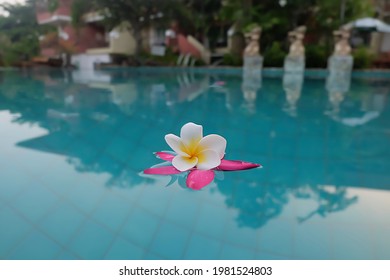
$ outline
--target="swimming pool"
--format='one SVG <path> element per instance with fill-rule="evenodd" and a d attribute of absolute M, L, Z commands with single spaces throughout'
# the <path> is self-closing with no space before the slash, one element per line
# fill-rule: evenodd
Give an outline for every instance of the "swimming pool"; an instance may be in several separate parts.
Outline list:
<path fill-rule="evenodd" d="M 353 78 L 351 83 L 331 84 L 322 76 L 282 75 L 264 74 L 262 80 L 255 81 L 243 80 L 239 71 L 173 71 L 140 69 L 97 72 L 38 71 L 34 72 L 0 71 L 0 259 L 390 259 L 390 106 L 389 102 L 390 82 L 389 77 Z M 168 186 L 172 178 L 168 176 L 145 176 L 141 170 L 161 162 L 151 153 L 169 149 L 164 140 L 164 134 L 171 133 L 178 134 L 182 125 L 190 121 L 203 125 L 205 134 L 216 133 L 227 138 L 226 158 L 262 163 L 265 168 L 234 172 L 220 173 L 212 183 L 200 191 L 191 191 L 179 180 Z"/>

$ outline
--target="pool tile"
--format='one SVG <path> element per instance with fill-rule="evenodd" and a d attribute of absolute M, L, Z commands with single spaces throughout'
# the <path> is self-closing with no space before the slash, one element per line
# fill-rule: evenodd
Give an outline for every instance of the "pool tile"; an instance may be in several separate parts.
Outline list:
<path fill-rule="evenodd" d="M 301 140 L 299 145 L 298 146 L 298 151 L 297 156 L 303 158 L 311 158 L 311 159 L 324 157 L 326 154 L 326 149 L 324 137 L 318 136 L 301 136 Z"/>
<path fill-rule="evenodd" d="M 312 185 L 316 185 L 318 181 L 319 182 L 325 182 L 325 170 L 323 162 L 318 160 L 309 159 L 305 160 L 300 160 L 296 162 L 297 175 L 299 179 L 300 184 L 302 185 L 307 184 Z"/>
<path fill-rule="evenodd" d="M 79 258 L 74 254 L 64 249 L 64 250 L 61 251 L 56 257 L 57 260 L 79 260 Z"/>
<path fill-rule="evenodd" d="M 354 224 L 356 225 L 348 224 L 342 224 L 335 227 L 333 227 L 331 232 L 332 248 L 331 248 L 334 259 L 373 259 L 374 251 L 374 245 L 373 247 L 374 240 L 372 239 L 371 230 L 367 229 L 366 225 L 362 224 Z"/>
<path fill-rule="evenodd" d="M 40 232 L 35 230 L 33 230 L 10 254 L 7 258 L 17 260 L 49 260 L 54 258 L 57 253 L 61 250 L 61 247 L 56 243 Z"/>
<path fill-rule="evenodd" d="M 297 153 L 298 147 L 300 145 L 299 141 L 295 138 L 275 137 L 270 140 L 272 149 L 272 154 L 273 156 L 282 157 L 294 158 L 295 157 Z"/>
<path fill-rule="evenodd" d="M 127 217 L 129 212 L 133 205 L 120 198 L 112 195 L 109 192 L 99 203 L 93 213 L 92 216 L 95 220 L 105 225 L 111 229 L 111 230 L 116 231 L 121 227 Z"/>
<path fill-rule="evenodd" d="M 269 221 L 266 225 L 261 228 L 259 235 L 259 249 L 272 253 L 289 256 L 293 254 L 293 244 L 294 236 L 292 224 L 288 221 L 283 220 L 279 219 L 280 220 L 273 220 Z"/>
<path fill-rule="evenodd" d="M 295 138 L 299 132 L 299 123 L 297 119 L 295 118 L 290 117 L 286 115 L 283 119 L 283 117 L 277 120 L 274 125 L 273 128 L 277 136 L 280 137 L 284 138 L 286 137 L 292 139 L 290 138 Z"/>
<path fill-rule="evenodd" d="M 157 215 L 162 215 L 165 211 L 170 203 L 172 195 L 179 190 L 173 189 L 164 189 L 164 185 L 158 186 L 153 186 L 155 185 L 150 186 L 146 185 L 142 193 L 137 200 L 137 204 L 141 207 Z"/>
<path fill-rule="evenodd" d="M 379 259 L 388 260 L 390 259 L 390 242 L 388 242 L 388 238 L 390 234 L 390 225 L 385 225 L 387 226 L 378 226 L 373 229 L 372 237 L 371 237 L 374 241 L 375 259 Z"/>
<path fill-rule="evenodd" d="M 263 155 L 267 155 L 271 152 L 271 147 L 272 139 L 270 139 L 269 135 L 258 134 L 251 131 L 249 135 L 244 139 L 246 148 L 247 149 L 246 153 L 254 153 Z M 229 142 L 227 147 L 228 149 L 229 147 Z"/>
<path fill-rule="evenodd" d="M 227 145 L 227 147 L 229 150 L 230 151 L 240 151 L 245 150 L 246 141 L 245 140 L 244 135 L 240 136 L 240 131 L 236 130 L 227 130 L 223 136 L 225 139 L 229 139 L 229 141 Z M 259 141 L 258 145 L 260 145 L 262 143 Z M 255 141 L 257 140 L 252 140 Z"/>
<path fill-rule="evenodd" d="M 163 222 L 159 228 L 152 243 L 150 247 L 150 251 L 171 259 L 182 259 L 186 247 L 190 237 L 190 232 L 187 230 L 168 222 Z"/>
<path fill-rule="evenodd" d="M 256 220 L 257 216 L 251 216 L 249 220 L 246 215 L 239 214 L 235 221 L 231 221 L 226 225 L 224 229 L 225 233 L 223 236 L 224 241 L 228 242 L 228 243 L 239 246 L 244 248 L 255 249 L 257 248 L 258 230 L 255 228 L 257 227 Z"/>
<path fill-rule="evenodd" d="M 143 248 L 146 248 L 152 241 L 157 229 L 160 222 L 160 217 L 157 216 L 140 208 L 135 208 L 131 213 L 127 220 L 124 224 L 120 233 L 121 237 L 126 239 Z"/>
<path fill-rule="evenodd" d="M 45 215 L 49 214 L 51 210 L 59 200 L 58 196 L 57 196 L 49 190 L 43 187 L 38 184 L 34 184 L 34 185 L 27 189 L 21 194 L 14 199 L 13 206 L 18 211 L 29 220 L 33 222 L 36 222 L 43 218 Z"/>
<path fill-rule="evenodd" d="M 203 260 L 207 259 L 212 260 L 217 259 L 223 243 L 219 240 L 209 238 L 197 233 L 192 235 L 184 256 L 185 259 L 194 260 Z"/>
<path fill-rule="evenodd" d="M 40 182 L 57 194 L 62 195 L 66 194 L 69 190 L 73 188 L 75 179 L 78 175 L 78 174 L 74 167 L 65 162 L 60 164 L 54 163 L 50 167 L 50 172 L 47 172 L 47 168 L 41 168 L 40 173 L 38 176 Z"/>
<path fill-rule="evenodd" d="M 115 135 L 112 140 L 108 143 L 104 152 L 105 153 L 111 156 L 115 159 L 125 164 L 132 151 L 135 147 L 135 143 L 129 141 L 123 137 L 119 135 Z"/>
<path fill-rule="evenodd" d="M 280 185 L 290 185 L 295 182 L 297 178 L 296 175 L 297 167 L 294 161 L 290 159 L 271 159 L 265 167 L 269 173 L 268 175 L 269 177 L 269 182 L 273 184 Z"/>
<path fill-rule="evenodd" d="M 84 165 L 92 165 L 102 151 L 100 150 L 94 146 L 90 145 L 91 144 L 87 142 L 83 139 L 81 138 L 75 141 L 71 144 L 70 145 L 68 149 L 75 157 L 77 156 Z"/>
<path fill-rule="evenodd" d="M 155 151 L 149 148 L 147 148 L 142 145 L 141 145 L 136 148 L 136 149 L 131 151 L 131 155 L 127 158 L 126 164 L 135 170 L 142 171 L 145 167 L 146 166 L 150 166 L 159 163 L 159 162 L 154 160 L 155 158 L 156 157 L 152 154 L 157 151 Z M 143 162 L 147 163 L 151 163 L 148 165 L 144 165 Z M 160 148 L 163 149 L 163 147 Z"/>
<path fill-rule="evenodd" d="M 204 204 L 201 208 L 199 212 L 197 221 L 195 225 L 195 230 L 212 237 L 217 239 L 224 235 L 225 231 L 225 225 L 227 217 L 226 216 L 226 212 L 224 208 L 212 205 L 213 204 Z"/>
<path fill-rule="evenodd" d="M 256 252 L 245 248 L 233 245 L 228 244 L 224 244 L 221 251 L 220 252 L 219 259 L 224 260 L 250 260 L 254 259 L 255 253 Z"/>
<path fill-rule="evenodd" d="M 321 259 L 331 259 L 331 239 L 327 225 L 327 223 L 318 223 L 318 221 L 313 220 L 309 220 L 299 224 L 294 224 L 294 250 L 295 258 L 302 259 L 312 260 Z"/>
<path fill-rule="evenodd" d="M 256 253 L 254 259 L 261 260 L 288 260 L 291 259 L 287 256 L 279 255 L 266 252 L 262 251 L 260 251 Z"/>
<path fill-rule="evenodd" d="M 56 205 L 44 219 L 39 223 L 39 227 L 49 236 L 61 244 L 66 245 L 74 234 L 75 234 L 82 224 L 86 219 L 86 216 L 84 215 L 73 206 L 65 201 L 61 201 L 60 203 Z"/>
<path fill-rule="evenodd" d="M 76 177 L 75 180 L 70 190 L 65 194 L 64 199 L 75 206 L 78 209 L 84 213 L 91 213 L 96 207 L 101 199 L 104 195 L 105 189 L 101 185 L 94 181 L 84 182 L 78 182 Z"/>
<path fill-rule="evenodd" d="M 199 203 L 196 199 L 196 195 L 193 195 L 193 200 L 186 199 L 182 196 L 175 198 L 173 198 L 169 205 L 165 215 L 166 219 L 188 228 L 192 228 L 196 221 L 199 211 Z"/>
<path fill-rule="evenodd" d="M 81 258 L 90 260 L 95 259 L 102 259 L 109 248 L 114 236 L 110 231 L 94 222 L 88 219 L 87 221 L 76 234 L 72 239 L 69 244 L 69 249 L 73 252 L 81 257 Z"/>
<path fill-rule="evenodd" d="M 1 167 L 0 177 L 2 181 L 0 185 L 0 200 L 9 201 L 19 194 L 19 193 L 35 184 L 31 182 L 33 180 L 27 176 L 20 176 L 20 172 L 19 172 L 15 170 L 9 170 L 5 169 L 7 168 Z"/>
<path fill-rule="evenodd" d="M 107 131 L 101 126 L 99 125 L 95 127 L 97 128 L 89 131 L 81 136 L 84 140 L 87 143 L 93 145 L 96 149 L 100 151 L 104 150 L 113 138 L 115 133 L 111 131 Z"/>
<path fill-rule="evenodd" d="M 11 249 L 21 241 L 23 237 L 27 235 L 32 230 L 32 225 L 25 220 L 20 217 L 16 212 L 8 207 L 3 205 L 0 202 L 0 223 L 2 226 L 3 230 L 0 231 L 0 259 L 4 259 L 8 251 Z"/>
<path fill-rule="evenodd" d="M 118 132 L 126 138 L 129 143 L 133 143 L 138 141 L 137 140 L 143 135 L 146 130 L 145 126 L 137 122 L 130 119 L 124 121 L 124 122 L 120 127 L 118 131 Z"/>
<path fill-rule="evenodd" d="M 168 259 L 160 255 L 156 254 L 152 252 L 148 252 L 142 259 L 147 260 L 165 260 Z"/>
<path fill-rule="evenodd" d="M 135 245 L 127 241 L 122 238 L 118 237 L 114 242 L 108 252 L 105 256 L 104 258 L 106 259 L 119 260 L 135 260 L 142 259 L 143 256 L 145 252 L 142 248 Z"/>
<path fill-rule="evenodd" d="M 141 141 L 142 145 L 147 148 L 151 151 L 157 151 L 169 149 L 170 150 L 169 146 L 167 145 L 165 141 L 164 136 L 169 133 L 172 133 L 177 134 L 174 132 L 169 131 L 169 128 L 157 127 L 153 127 L 146 131 L 143 135 Z"/>

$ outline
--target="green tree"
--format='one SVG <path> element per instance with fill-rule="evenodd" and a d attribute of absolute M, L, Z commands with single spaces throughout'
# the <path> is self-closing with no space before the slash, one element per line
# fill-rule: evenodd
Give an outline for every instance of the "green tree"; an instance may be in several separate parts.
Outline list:
<path fill-rule="evenodd" d="M 261 48 L 263 52 L 272 46 L 275 41 L 279 42 L 287 51 L 287 32 L 300 25 L 306 25 L 308 29 L 307 32 L 307 39 L 313 43 L 321 44 L 330 50 L 332 43 L 332 31 L 339 28 L 342 24 L 364 16 L 371 16 L 373 13 L 373 5 L 371 0 L 285 0 L 284 2 L 275 0 L 225 0 L 220 12 L 221 17 L 234 23 L 238 33 L 245 31 L 245 27 L 251 24 L 256 23 L 262 27 Z"/>
<path fill-rule="evenodd" d="M 4 3 L 0 5 L 3 9 L 10 14 L 7 16 L 0 16 L 0 63 L 7 65 L 13 65 L 19 63 L 17 62 L 28 60 L 39 53 L 39 36 L 51 28 L 48 27 L 39 26 L 36 20 L 34 5 L 35 1 L 33 0 L 29 0 L 24 5 L 16 4 Z"/>
<path fill-rule="evenodd" d="M 220 17 L 220 11 L 222 7 L 222 0 L 204 0 L 200 1 L 192 0 L 182 0 L 180 6 L 179 4 L 175 15 L 180 21 L 180 26 L 193 34 L 207 47 L 212 49 L 216 45 L 217 41 L 221 35 L 221 30 L 223 33 L 223 28 L 226 21 Z"/>

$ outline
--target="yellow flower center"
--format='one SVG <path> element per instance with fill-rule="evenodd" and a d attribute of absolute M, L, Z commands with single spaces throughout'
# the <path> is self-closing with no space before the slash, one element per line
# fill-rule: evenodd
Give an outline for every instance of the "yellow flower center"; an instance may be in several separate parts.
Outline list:
<path fill-rule="evenodd" d="M 196 158 L 198 159 L 198 163 L 203 161 L 204 159 L 202 152 L 204 149 L 200 144 L 199 146 L 199 141 L 202 139 L 193 139 L 186 145 L 183 143 L 182 142 L 180 149 L 188 155 L 188 157 L 186 157 L 188 161 L 192 161 Z"/>

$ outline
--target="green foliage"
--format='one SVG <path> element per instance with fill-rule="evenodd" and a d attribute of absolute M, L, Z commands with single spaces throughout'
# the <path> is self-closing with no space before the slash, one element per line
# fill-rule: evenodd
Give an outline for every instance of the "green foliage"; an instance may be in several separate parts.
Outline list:
<path fill-rule="evenodd" d="M 209 35 L 210 29 L 218 20 L 218 14 L 222 6 L 220 0 L 204 0 L 200 1 L 186 0 L 181 0 L 172 2 L 176 6 L 175 10 L 175 13 L 171 16 L 179 17 L 185 15 L 186 19 L 192 23 L 195 32 L 202 33 Z"/>
<path fill-rule="evenodd" d="M 178 55 L 173 53 L 170 49 L 167 49 L 165 55 L 163 56 L 159 56 L 153 55 L 147 52 L 141 52 L 138 57 L 133 57 L 129 58 L 129 61 L 137 61 L 137 64 L 143 65 L 154 66 L 175 66 L 178 59 Z"/>
<path fill-rule="evenodd" d="M 91 9 L 91 3 L 90 3 L 86 1 L 77 1 L 77 0 L 72 2 L 71 9 L 72 24 L 76 27 L 80 27 L 80 26 L 82 23 L 82 16 Z"/>
<path fill-rule="evenodd" d="M 241 56 L 228 53 L 224 55 L 223 58 L 222 64 L 228 66 L 242 66 L 243 64 L 243 60 Z"/>
<path fill-rule="evenodd" d="M 330 55 L 325 46 L 319 45 L 307 45 L 305 48 L 306 67 L 309 68 L 326 68 L 327 66 L 327 60 L 329 55 Z"/>
<path fill-rule="evenodd" d="M 341 21 L 341 0 L 287 0 L 285 6 L 281 7 L 277 0 L 225 0 L 219 16 L 224 20 L 236 23 L 238 30 L 243 30 L 243 28 L 251 23 L 257 23 L 262 27 L 261 48 L 264 49 L 272 45 L 274 41 L 285 41 L 287 32 L 300 25 L 306 25 L 308 28 L 307 35 L 310 42 L 321 42 L 322 44 L 329 45 L 332 39 L 332 31 L 339 28 L 343 24 L 364 16 L 372 16 L 374 6 L 371 0 L 345 0 L 345 4 L 344 22 Z"/>
<path fill-rule="evenodd" d="M 374 59 L 374 55 L 368 49 L 364 47 L 359 47 L 359 48 L 353 51 L 354 64 L 354 68 L 357 69 L 370 68 L 372 65 Z"/>
<path fill-rule="evenodd" d="M 48 0 L 47 5 L 48 11 L 53 12 L 58 9 L 59 5 L 59 0 Z"/>
<path fill-rule="evenodd" d="M 34 1 L 27 1 L 26 5 L 10 4 L 3 4 L 2 6 L 9 14 L 9 16 L 0 16 L 0 47 L 0 60 L 4 66 L 14 65 L 24 60 L 28 60 L 39 53 L 39 42 L 38 38 L 41 32 L 45 32 L 51 28 L 46 27 L 42 27 L 37 24 L 35 16 Z"/>
<path fill-rule="evenodd" d="M 273 42 L 272 46 L 265 51 L 264 54 L 264 66 L 269 67 L 282 67 L 283 65 L 284 59 L 286 55 L 286 52 L 282 50 L 281 45 L 279 42 Z"/>
<path fill-rule="evenodd" d="M 254 29 L 261 26 L 258 25 L 260 24 L 254 23 L 253 22 L 249 24 L 243 28 L 243 32 L 245 33 L 249 33 L 250 32 Z"/>

